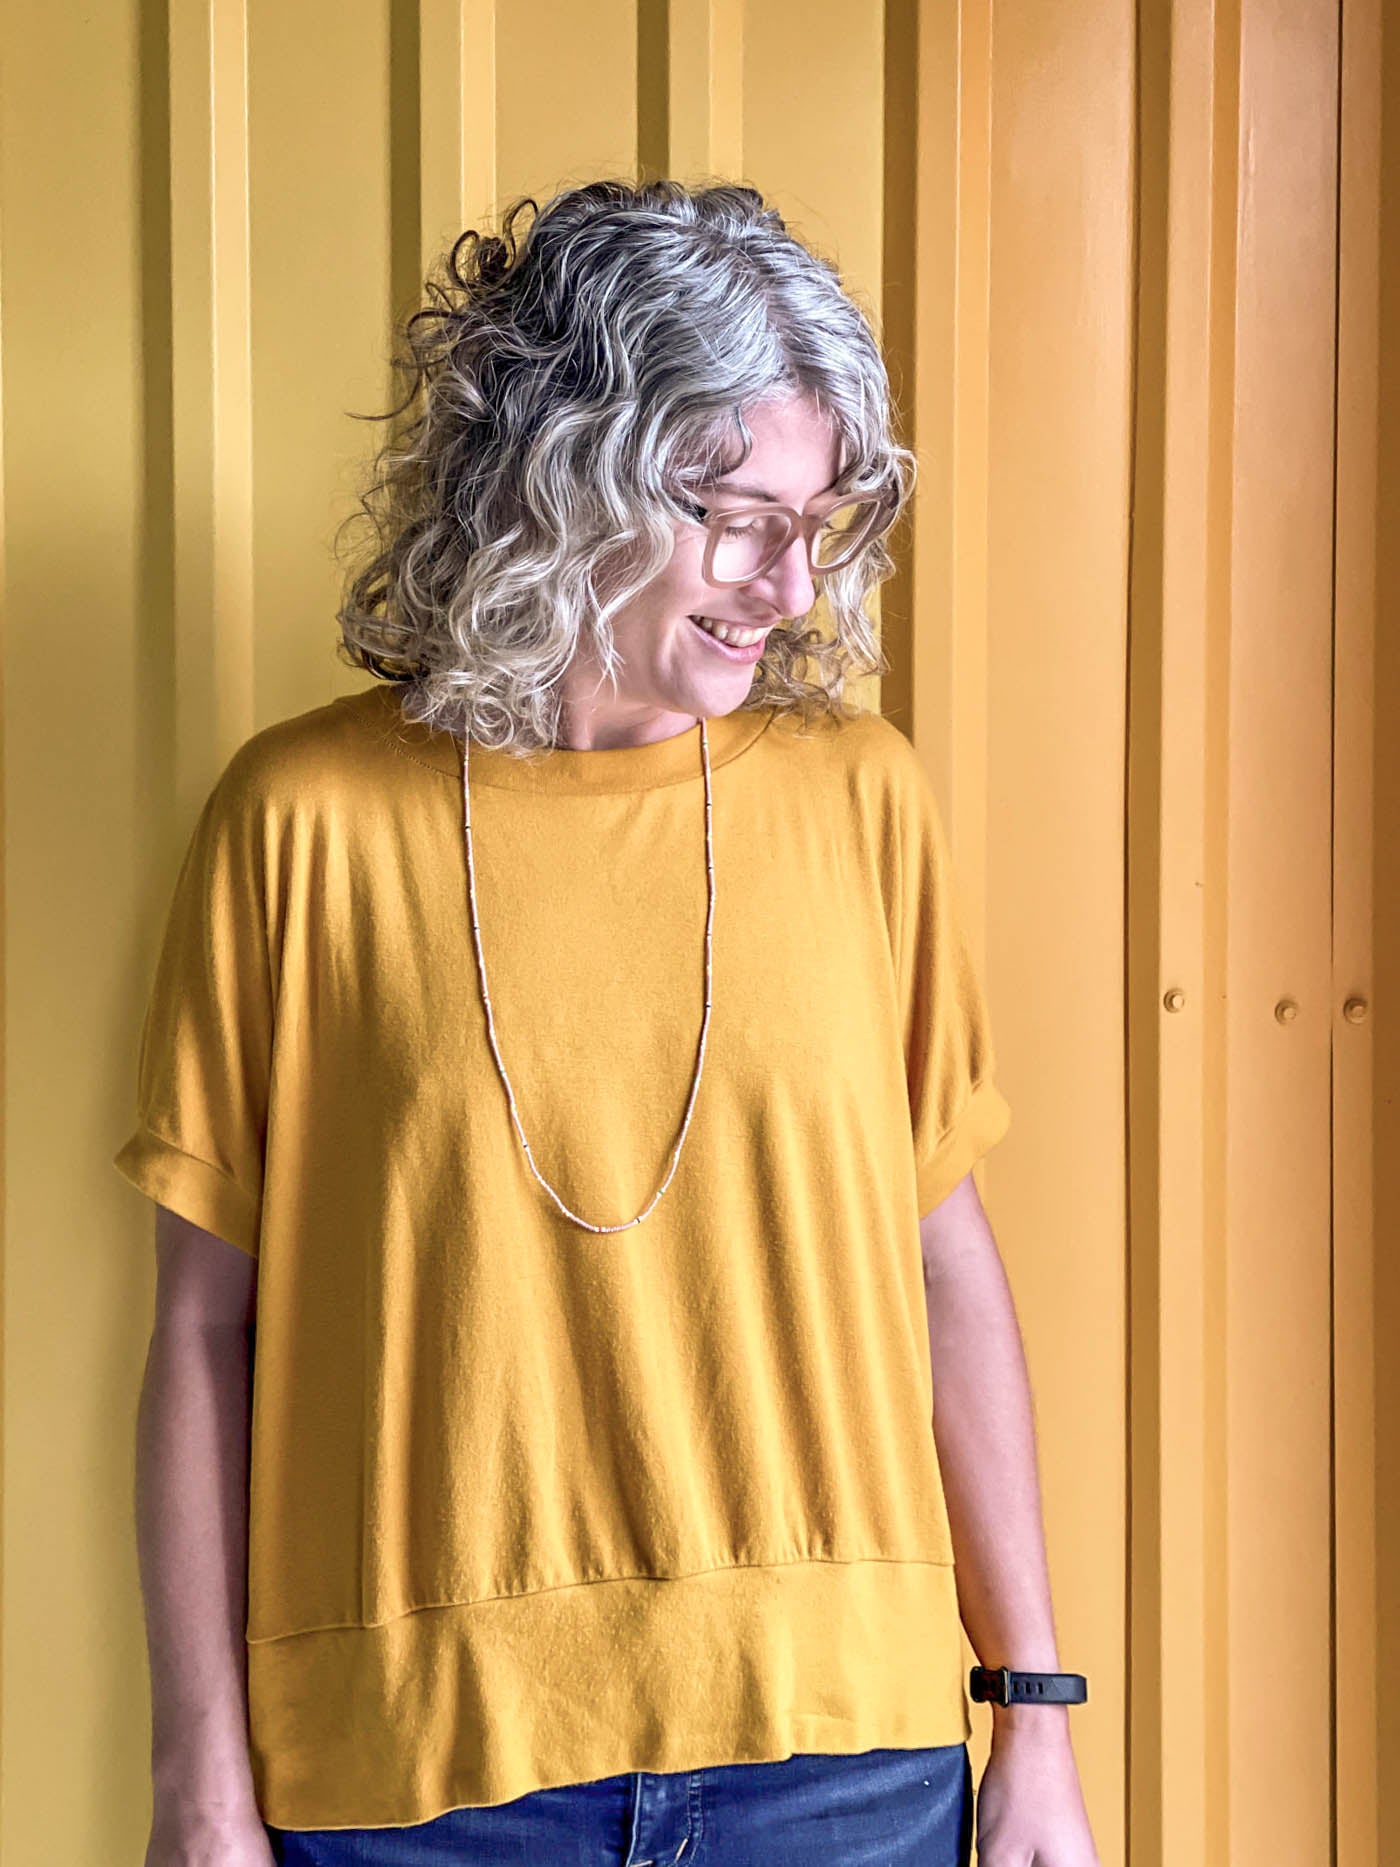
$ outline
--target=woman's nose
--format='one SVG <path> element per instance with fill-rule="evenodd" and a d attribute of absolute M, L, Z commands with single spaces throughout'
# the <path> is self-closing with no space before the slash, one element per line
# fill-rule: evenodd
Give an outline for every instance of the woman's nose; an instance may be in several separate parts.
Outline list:
<path fill-rule="evenodd" d="M 762 583 L 771 590 L 774 602 L 787 617 L 803 616 L 816 601 L 816 588 L 809 557 L 810 546 L 806 538 L 799 533 L 793 537 L 779 556 L 763 575 Z"/>

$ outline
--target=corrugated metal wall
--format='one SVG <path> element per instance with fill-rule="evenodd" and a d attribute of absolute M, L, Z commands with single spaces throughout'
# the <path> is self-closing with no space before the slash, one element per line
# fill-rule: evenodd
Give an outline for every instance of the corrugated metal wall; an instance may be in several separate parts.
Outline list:
<path fill-rule="evenodd" d="M 880 325 L 923 484 L 905 557 L 880 606 L 893 666 L 879 701 L 920 746 L 944 804 L 989 995 L 1014 1130 L 982 1179 L 1028 1342 L 1062 1662 L 1091 1679 L 1072 1728 L 1103 1867 L 1377 1867 L 1377 1801 L 1400 1710 L 1377 1676 L 1375 1593 L 1400 1530 L 1374 1486 L 1400 1435 L 1373 1406 L 1373 1345 L 1400 1297 L 1377 1238 L 1397 1238 L 1394 1154 L 1372 1156 L 1373 919 L 1383 957 L 1400 937 L 1393 834 L 1374 799 L 1397 797 L 1395 754 L 1372 726 L 1377 692 L 1396 698 L 1395 646 L 1373 666 L 1377 605 L 1400 577 L 1376 519 L 1400 469 L 1396 385 L 1378 352 L 1380 293 L 1397 308 L 1379 176 L 1396 173 L 1396 60 L 1371 1 L 1304 0 L 914 4 L 488 0 L 94 0 L 82 9 L 6 0 L 0 55 L 0 556 L 4 579 L 4 1485 L 0 1849 L 12 1863 L 139 1858 L 148 1806 L 145 1658 L 131 1519 L 131 1438 L 154 1279 L 150 1215 L 108 1165 L 129 1120 L 140 1017 L 176 862 L 213 776 L 253 729 L 362 683 L 335 661 L 333 534 L 372 436 L 347 413 L 384 405 L 388 329 L 450 238 L 510 200 L 612 172 L 747 179 L 839 265 Z M 1399 1074 L 1393 1033 L 1375 1055 L 1378 1121 Z"/>

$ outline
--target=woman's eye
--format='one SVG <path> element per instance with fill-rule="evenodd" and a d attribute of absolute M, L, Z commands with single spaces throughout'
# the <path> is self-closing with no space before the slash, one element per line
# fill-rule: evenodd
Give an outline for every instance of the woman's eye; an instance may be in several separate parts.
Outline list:
<path fill-rule="evenodd" d="M 730 525 L 723 525 L 719 528 L 722 536 L 733 538 L 749 536 L 762 524 L 761 520 L 750 519 L 748 522 Z M 724 513 L 704 506 L 688 499 L 685 503 L 695 522 L 703 524 L 714 518 L 722 518 Z"/>

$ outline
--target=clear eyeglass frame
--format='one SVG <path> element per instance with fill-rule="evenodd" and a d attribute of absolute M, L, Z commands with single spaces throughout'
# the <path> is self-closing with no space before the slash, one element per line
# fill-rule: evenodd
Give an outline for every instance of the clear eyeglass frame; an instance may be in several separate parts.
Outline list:
<path fill-rule="evenodd" d="M 849 494 L 830 510 L 837 512 L 853 505 L 868 508 L 862 520 L 851 528 L 849 544 L 837 559 L 818 566 L 813 556 L 817 535 L 830 518 L 831 512 L 806 516 L 786 506 L 765 503 L 705 512 L 693 501 L 686 501 L 700 516 L 696 520 L 707 532 L 700 573 L 710 585 L 723 588 L 741 587 L 763 576 L 790 546 L 798 532 L 805 535 L 809 568 L 815 580 L 847 565 L 893 521 L 894 501 L 886 494 Z M 741 579 L 716 578 L 711 565 L 724 527 L 739 519 L 752 516 L 784 518 L 787 527 L 784 537 L 760 565 Z"/>

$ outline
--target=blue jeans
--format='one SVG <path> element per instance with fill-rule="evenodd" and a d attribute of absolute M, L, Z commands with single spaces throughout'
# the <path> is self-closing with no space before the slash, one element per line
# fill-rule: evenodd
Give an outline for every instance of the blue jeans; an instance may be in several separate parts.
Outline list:
<path fill-rule="evenodd" d="M 960 1744 L 923 1749 L 888 1748 L 850 1754 L 799 1753 L 784 1759 L 669 1773 L 635 1772 L 532 1792 L 503 1804 L 455 1809 L 411 1827 L 267 1831 L 278 1867 L 524 1867 L 969 1867 L 973 1826 L 973 1782 L 968 1748 Z"/>

